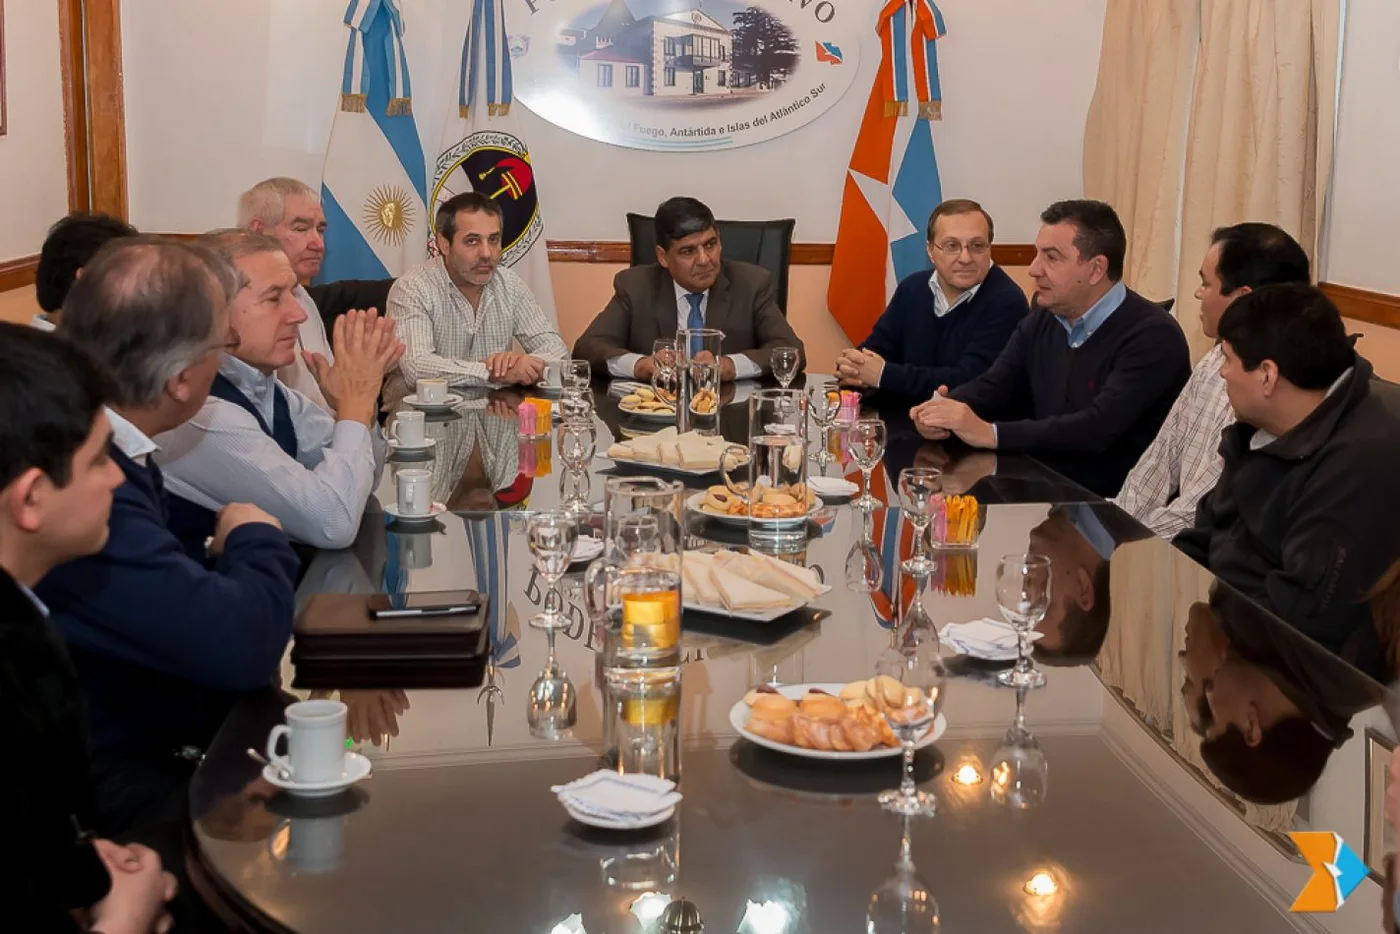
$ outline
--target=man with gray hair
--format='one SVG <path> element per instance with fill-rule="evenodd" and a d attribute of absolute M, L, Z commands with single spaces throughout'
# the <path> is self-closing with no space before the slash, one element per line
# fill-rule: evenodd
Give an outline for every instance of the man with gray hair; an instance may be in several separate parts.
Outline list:
<path fill-rule="evenodd" d="M 292 295 L 308 315 L 298 330 L 303 350 L 325 357 L 328 363 L 334 363 L 333 351 L 327 335 L 330 322 L 349 309 L 385 309 L 388 291 L 394 280 L 345 280 L 313 286 L 311 281 L 320 273 L 326 250 L 325 238 L 326 220 L 316 191 L 294 178 L 276 177 L 259 182 L 239 197 L 236 226 L 275 238 L 280 244 L 298 280 Z M 285 385 L 297 390 L 327 411 L 332 411 L 301 353 L 276 375 Z"/>
<path fill-rule="evenodd" d="M 225 353 L 204 406 L 189 421 L 160 436 L 158 461 L 166 473 L 172 498 L 171 527 L 190 550 L 199 549 L 214 527 L 216 511 L 230 502 L 251 501 L 277 517 L 291 539 L 321 548 L 344 548 L 352 544 L 387 451 L 376 420 L 378 396 L 386 371 L 396 365 L 403 351 L 390 321 L 373 312 L 351 311 L 334 321 L 334 364 L 315 354 L 310 361 L 334 415 L 329 415 L 299 392 L 279 384 L 277 376 L 298 354 L 296 335 L 308 316 L 293 296 L 298 280 L 278 240 L 238 228 L 208 233 L 200 240 L 236 269 L 239 287 L 230 307 L 230 325 L 239 342 Z"/>
<path fill-rule="evenodd" d="M 113 498 L 107 543 L 99 553 L 56 567 L 35 588 L 67 642 L 86 701 L 100 834 L 122 834 L 182 817 L 189 775 L 239 694 L 268 686 L 273 679 L 293 626 L 293 583 L 299 563 L 276 519 L 254 505 L 230 504 L 217 513 L 211 545 L 213 569 L 190 558 L 168 526 L 162 471 L 150 458 L 159 449 L 152 438 L 185 423 L 204 404 L 224 351 L 237 343 L 229 328 L 228 306 L 237 282 L 231 266 L 200 245 L 138 236 L 109 242 L 88 264 L 65 302 L 58 332 L 111 371 L 114 390 L 107 412 L 115 436 L 110 453 L 125 477 Z"/>

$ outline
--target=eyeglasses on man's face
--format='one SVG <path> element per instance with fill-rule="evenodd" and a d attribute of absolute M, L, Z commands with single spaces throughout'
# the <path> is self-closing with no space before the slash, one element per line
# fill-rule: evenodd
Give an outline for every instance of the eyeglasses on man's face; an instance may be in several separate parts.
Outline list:
<path fill-rule="evenodd" d="M 965 249 L 972 257 L 981 257 L 990 252 L 990 243 L 983 240 L 976 240 L 965 242 L 949 239 L 938 243 L 932 244 L 933 248 L 949 257 L 958 257 Z"/>

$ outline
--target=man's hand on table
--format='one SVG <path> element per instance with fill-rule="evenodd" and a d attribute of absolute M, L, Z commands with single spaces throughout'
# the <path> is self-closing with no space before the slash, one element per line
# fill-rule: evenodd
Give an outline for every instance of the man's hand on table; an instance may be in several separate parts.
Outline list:
<path fill-rule="evenodd" d="M 736 371 L 733 361 L 727 356 L 722 356 L 719 361 L 719 375 L 722 382 L 733 382 L 736 377 Z M 692 362 L 703 364 L 713 363 L 715 358 L 709 351 L 702 351 L 693 358 Z"/>
<path fill-rule="evenodd" d="M 546 362 L 541 357 L 509 351 L 494 354 L 487 358 L 486 363 L 492 381 L 512 385 L 533 386 L 543 378 Z"/>
<path fill-rule="evenodd" d="M 947 386 L 940 386 L 933 398 L 911 409 L 909 414 L 921 436 L 934 440 L 940 440 L 952 433 L 971 446 L 986 449 L 995 449 L 997 440 L 993 425 L 978 417 L 974 411 L 967 405 L 947 397 Z"/>
<path fill-rule="evenodd" d="M 842 385 L 859 388 L 878 388 L 886 360 L 874 351 L 850 348 L 842 351 L 836 362 L 836 373 Z"/>
<path fill-rule="evenodd" d="M 650 381 L 655 373 L 657 368 L 654 356 L 643 356 L 635 363 L 633 377 L 640 381 Z"/>

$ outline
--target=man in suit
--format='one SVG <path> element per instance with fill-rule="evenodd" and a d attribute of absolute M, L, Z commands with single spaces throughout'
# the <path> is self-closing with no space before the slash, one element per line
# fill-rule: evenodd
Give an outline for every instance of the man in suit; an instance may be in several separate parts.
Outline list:
<path fill-rule="evenodd" d="M 657 339 L 673 339 L 679 329 L 704 327 L 723 331 L 721 378 L 729 381 L 768 375 L 772 350 L 780 345 L 798 348 L 800 372 L 805 363 L 802 344 L 777 305 L 770 273 L 755 265 L 722 259 L 721 246 L 712 211 L 696 199 L 676 196 L 660 204 L 655 215 L 657 264 L 628 268 L 614 277 L 615 296 L 576 342 L 573 356 L 589 360 L 596 374 L 606 370 L 615 377 L 649 380 L 656 368 L 652 355 Z"/>
<path fill-rule="evenodd" d="M 92 931 L 149 931 L 161 916 L 175 884 L 153 850 L 92 839 L 81 831 L 92 822 L 92 803 L 82 699 L 70 661 L 41 601 L 30 590 L 53 566 L 100 549 L 106 540 L 113 493 L 124 477 L 107 452 L 112 430 L 102 404 L 108 389 L 90 360 L 56 337 L 11 324 L 0 324 L 0 719 L 7 742 L 43 768 L 9 768 L 0 773 L 0 794 L 9 809 L 10 844 L 16 855 L 0 882 L 7 922 L 22 931 L 79 930 L 69 912 L 89 910 Z"/>
<path fill-rule="evenodd" d="M 135 236 L 108 243 L 89 263 L 66 301 L 58 333 L 88 353 L 113 375 L 106 415 L 114 429 L 110 455 L 125 476 L 114 497 L 107 540 L 99 552 L 54 568 L 35 589 L 66 641 L 85 697 L 98 805 L 98 832 L 120 834 L 184 820 L 187 782 L 205 748 L 240 695 L 271 684 L 293 628 L 293 582 L 299 563 L 276 519 L 252 504 L 230 504 L 219 510 L 210 547 L 213 569 L 189 557 L 169 527 L 163 473 L 150 457 L 159 448 L 151 438 L 184 423 L 204 405 L 224 352 L 237 342 L 229 327 L 229 306 L 239 284 L 230 264 L 201 245 Z"/>

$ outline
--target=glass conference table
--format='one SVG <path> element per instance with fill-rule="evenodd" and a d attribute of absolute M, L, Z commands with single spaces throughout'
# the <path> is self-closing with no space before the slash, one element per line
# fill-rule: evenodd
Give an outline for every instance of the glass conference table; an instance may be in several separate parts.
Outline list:
<path fill-rule="evenodd" d="M 306 697 L 288 660 L 281 690 L 247 697 L 224 725 L 193 781 L 189 867 L 195 887 L 233 929 L 311 932 L 648 932 L 671 899 L 689 898 L 712 933 L 785 934 L 864 931 L 869 897 L 896 870 L 901 822 L 878 807 L 875 794 L 898 783 L 898 760 L 825 764 L 760 748 L 735 735 L 727 712 L 749 687 L 766 682 L 841 682 L 866 677 L 891 638 L 889 593 L 858 593 L 845 587 L 846 554 L 861 531 L 861 515 L 845 504 L 818 513 L 802 560 L 834 588 L 815 603 L 820 618 L 772 627 L 685 624 L 681 714 L 683 802 L 672 820 L 650 831 L 611 834 L 574 824 L 549 790 L 598 767 L 602 738 L 596 638 L 582 611 L 576 573 L 563 583 L 570 627 L 559 635 L 559 660 L 579 691 L 579 719 L 570 739 L 533 739 L 526 724 L 526 693 L 545 660 L 545 635 L 525 625 L 544 597 L 522 534 L 526 513 L 558 504 L 560 465 L 519 441 L 511 396 L 469 398 L 450 418 L 431 420 L 433 480 L 435 497 L 454 509 L 425 530 L 398 529 L 372 500 L 355 546 L 314 556 L 298 594 L 406 592 L 478 587 L 491 593 L 492 682 L 481 689 L 319 691 L 347 702 L 354 739 L 374 763 L 373 777 L 334 799 L 300 800 L 277 795 L 244 750 L 261 747 L 290 696 Z M 938 795 L 938 815 L 912 824 L 912 860 L 940 906 L 944 931 L 1233 932 L 1379 929 L 1381 886 L 1369 879 L 1335 915 L 1290 916 L 1288 906 L 1310 876 L 1287 831 L 1336 830 L 1359 855 L 1374 831 L 1366 793 L 1370 728 L 1392 736 L 1382 688 L 1256 608 L 1125 516 L 1027 458 L 973 454 L 922 442 L 891 412 L 891 441 L 876 492 L 909 463 L 935 464 L 989 505 L 978 551 L 945 558 L 922 599 L 936 624 L 998 616 L 991 582 L 999 556 L 1032 548 L 1055 559 L 1061 596 L 1043 624 L 1047 686 L 1024 695 L 1024 720 L 1043 753 L 1019 807 L 998 804 L 988 792 L 1018 700 L 986 664 L 951 656 L 945 735 L 916 761 L 922 787 Z M 1309 727 L 1280 747 L 1233 743 L 1251 710 Z M 631 428 L 599 387 L 599 451 Z M 725 435 L 742 441 L 747 419 L 741 393 L 721 413 Z M 900 527 L 898 509 L 876 511 L 877 534 Z M 595 501 L 612 462 L 596 460 L 591 474 Z M 391 502 L 396 463 L 390 461 L 380 491 Z M 691 517 L 693 534 L 716 535 L 701 518 Z M 1209 680 L 1218 704 L 1201 702 Z M 898 558 L 886 549 L 887 582 Z"/>

